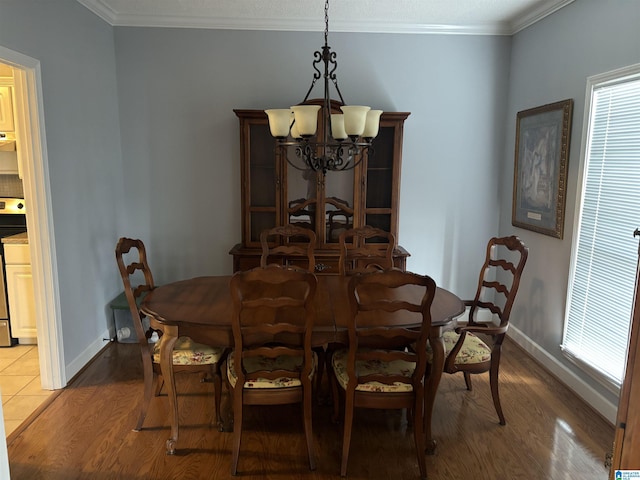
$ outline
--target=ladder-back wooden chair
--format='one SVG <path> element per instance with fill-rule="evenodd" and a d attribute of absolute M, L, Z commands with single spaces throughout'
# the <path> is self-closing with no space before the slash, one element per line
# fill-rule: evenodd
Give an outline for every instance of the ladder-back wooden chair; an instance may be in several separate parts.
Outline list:
<path fill-rule="evenodd" d="M 395 236 L 391 233 L 378 228 L 366 225 L 362 227 L 352 228 L 344 231 L 340 234 L 339 239 L 340 256 L 339 261 L 339 271 L 341 275 L 352 274 L 360 271 L 375 270 L 385 270 L 393 267 L 393 252 L 396 246 Z"/>
<path fill-rule="evenodd" d="M 231 474 L 236 475 L 237 471 L 243 424 L 243 405 L 272 405 L 302 403 L 304 425 L 310 469 L 315 469 L 312 423 L 312 379 L 316 366 L 316 356 L 311 347 L 311 337 L 315 316 L 313 305 L 317 284 L 315 275 L 301 269 L 270 265 L 243 272 L 237 272 L 232 278 L 230 286 L 234 307 L 232 326 L 234 342 L 234 347 L 227 360 L 227 377 L 233 402 L 234 426 Z"/>
<path fill-rule="evenodd" d="M 501 407 L 498 388 L 498 377 L 502 344 L 508 328 L 511 311 L 517 294 L 521 276 L 528 257 L 528 249 L 516 235 L 502 238 L 491 238 L 487 244 L 485 261 L 481 268 L 475 298 L 464 302 L 469 309 L 467 322 L 453 331 L 444 332 L 445 358 L 444 372 L 451 373 L 463 372 L 468 391 L 472 389 L 471 375 L 489 371 L 493 402 L 501 425 L 505 425 L 506 421 Z M 428 347 L 428 355 L 430 361 L 431 353 Z"/>
<path fill-rule="evenodd" d="M 260 266 L 264 267 L 269 263 L 275 263 L 286 266 L 295 266 L 306 269 L 311 272 L 314 272 L 315 266 L 314 250 L 316 242 L 316 236 L 313 230 L 293 225 L 284 225 L 275 227 L 262 231 L 260 237 L 262 252 Z M 304 257 L 306 257 L 306 265 L 304 262 Z M 277 262 L 273 261 L 277 258 Z"/>
<path fill-rule="evenodd" d="M 148 262 L 144 243 L 139 239 L 119 238 L 115 251 L 116 257 L 139 346 L 142 354 L 144 385 L 143 399 L 135 431 L 141 430 L 147 413 L 149 404 L 154 391 L 154 380 L 156 385 L 155 395 L 158 396 L 163 384 L 160 366 L 159 342 L 153 343 L 149 341 L 153 333 L 144 314 L 138 308 L 143 297 L 155 288 L 153 277 Z M 175 372 L 203 373 L 203 379 L 210 373 L 214 385 L 215 419 L 216 424 L 220 425 L 220 407 L 222 383 L 221 379 L 220 366 L 225 357 L 226 349 L 194 343 L 189 337 L 180 337 L 176 342 L 173 353 L 173 366 Z"/>
<path fill-rule="evenodd" d="M 334 397 L 334 422 L 339 418 L 339 393 L 343 391 L 345 400 L 344 427 L 341 475 L 346 476 L 354 412 L 354 408 L 405 409 L 413 415 L 412 421 L 417 458 L 421 477 L 426 478 L 424 419 L 424 404 L 426 361 L 426 345 L 430 334 L 431 320 L 430 308 L 436 291 L 436 283 L 429 277 L 394 269 L 383 271 L 355 274 L 349 282 L 349 292 L 352 317 L 348 325 L 349 347 L 334 352 L 331 358 L 332 366 L 332 382 Z"/>

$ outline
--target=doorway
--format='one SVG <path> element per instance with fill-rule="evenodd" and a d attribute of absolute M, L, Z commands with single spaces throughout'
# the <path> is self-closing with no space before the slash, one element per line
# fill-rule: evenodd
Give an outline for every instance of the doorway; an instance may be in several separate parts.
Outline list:
<path fill-rule="evenodd" d="M 43 389 L 51 390 L 63 388 L 67 383 L 65 374 L 60 321 L 59 297 L 54 246 L 52 234 L 52 218 L 50 210 L 50 192 L 44 123 L 40 61 L 0 46 L 0 62 L 13 67 L 15 96 L 14 119 L 17 141 L 19 138 L 22 161 L 22 174 L 25 202 L 29 207 L 27 222 L 33 279 L 40 374 Z"/>

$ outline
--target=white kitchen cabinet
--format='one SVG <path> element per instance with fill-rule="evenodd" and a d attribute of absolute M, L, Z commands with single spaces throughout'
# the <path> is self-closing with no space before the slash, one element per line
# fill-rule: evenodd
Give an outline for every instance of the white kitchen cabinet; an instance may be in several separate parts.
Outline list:
<path fill-rule="evenodd" d="M 19 175 L 18 163 L 17 156 L 17 152 L 8 152 L 2 151 L 0 146 L 0 175 Z"/>
<path fill-rule="evenodd" d="M 12 336 L 19 339 L 20 344 L 33 344 L 37 343 L 35 304 L 29 248 L 29 244 L 4 244 L 5 265 L 7 280 L 7 288 Z"/>
<path fill-rule="evenodd" d="M 13 107 L 12 102 L 12 92 L 10 86 L 0 86 L 0 132 L 14 131 Z"/>

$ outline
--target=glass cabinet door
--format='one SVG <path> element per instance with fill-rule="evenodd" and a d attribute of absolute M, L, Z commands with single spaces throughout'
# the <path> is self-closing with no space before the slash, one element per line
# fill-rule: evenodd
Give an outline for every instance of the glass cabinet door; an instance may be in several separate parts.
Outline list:
<path fill-rule="evenodd" d="M 288 223 L 313 230 L 317 237 L 317 248 L 323 248 L 328 244 L 337 245 L 339 236 L 342 231 L 353 226 L 354 204 L 354 170 L 339 172 L 327 172 L 325 176 L 310 169 L 302 170 L 297 169 L 283 162 L 283 167 L 287 169 L 286 202 L 284 210 L 287 214 Z"/>
<path fill-rule="evenodd" d="M 378 135 L 373 141 L 373 150 L 366 158 L 366 167 L 364 191 L 364 224 L 394 233 L 397 239 L 398 226 L 399 192 L 400 172 L 402 151 L 403 123 L 409 114 L 400 112 L 385 112 L 382 116 Z"/>
<path fill-rule="evenodd" d="M 317 208 L 317 179 L 316 172 L 310 169 L 299 170 L 289 165 L 285 165 L 287 172 L 287 180 L 286 189 L 287 195 L 285 209 L 287 213 L 287 223 L 316 231 L 315 224 L 315 220 Z"/>
<path fill-rule="evenodd" d="M 378 136 L 373 143 L 374 150 L 367 158 L 365 208 L 365 224 L 387 231 L 391 231 L 393 162 L 393 128 L 381 127 Z"/>
<path fill-rule="evenodd" d="M 341 233 L 346 229 L 353 228 L 354 224 L 354 207 L 355 203 L 354 190 L 354 170 L 346 170 L 348 171 L 331 172 L 327 172 L 324 179 L 324 217 L 323 221 L 324 233 L 324 243 L 337 245 Z"/>
<path fill-rule="evenodd" d="M 279 202 L 281 185 L 279 160 L 275 147 L 276 143 L 270 132 L 266 115 L 261 111 L 251 112 L 235 111 L 240 119 L 242 140 L 241 145 L 242 167 L 242 193 L 244 217 L 243 222 L 243 243 L 248 246 L 260 246 L 260 234 L 264 229 L 271 228 L 279 224 Z"/>

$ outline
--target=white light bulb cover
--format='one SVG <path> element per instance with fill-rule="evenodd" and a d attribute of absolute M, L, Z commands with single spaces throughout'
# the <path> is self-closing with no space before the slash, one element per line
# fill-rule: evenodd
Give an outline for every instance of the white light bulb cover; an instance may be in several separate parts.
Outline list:
<path fill-rule="evenodd" d="M 374 138 L 377 136 L 379 129 L 379 123 L 380 117 L 383 112 L 382 110 L 369 110 L 366 115 L 366 119 L 365 126 L 362 136 L 365 138 Z"/>
<path fill-rule="evenodd" d="M 331 123 L 332 137 L 336 140 L 343 140 L 347 138 L 347 136 L 344 124 L 344 114 L 331 114 Z"/>
<path fill-rule="evenodd" d="M 371 108 L 367 106 L 343 106 L 340 107 L 344 114 L 344 124 L 347 135 L 352 136 L 361 136 L 364 130 L 366 121 L 366 114 Z"/>
<path fill-rule="evenodd" d="M 298 140 L 302 138 L 298 130 L 297 123 L 295 123 L 295 117 L 293 112 L 290 112 L 291 117 L 290 118 L 291 125 L 290 134 L 292 138 Z"/>
<path fill-rule="evenodd" d="M 315 134 L 317 129 L 317 112 L 322 108 L 318 105 L 297 105 L 290 108 L 294 112 L 295 118 L 295 122 L 298 131 L 301 136 L 311 136 Z"/>
<path fill-rule="evenodd" d="M 269 109 L 271 110 L 264 110 L 268 117 L 270 130 L 272 136 L 278 138 L 284 138 L 289 135 L 289 131 L 291 119 L 291 113 L 289 109 Z"/>

